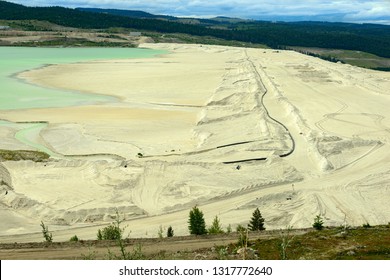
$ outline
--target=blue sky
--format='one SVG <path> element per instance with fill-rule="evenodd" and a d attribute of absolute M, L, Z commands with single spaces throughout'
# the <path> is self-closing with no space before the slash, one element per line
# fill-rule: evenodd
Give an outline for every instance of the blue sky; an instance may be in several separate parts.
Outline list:
<path fill-rule="evenodd" d="M 71 0 L 67 1 L 59 0 L 50 1 L 46 0 L 9 0 L 12 2 L 30 6 L 51 6 L 82 7 L 114 8 L 118 9 L 141 10 L 156 14 L 165 14 L 177 16 L 189 16 L 202 17 L 225 16 L 255 19 L 274 20 L 323 20 L 327 21 L 364 22 L 390 24 L 390 0 L 304 0 L 205 0 Z"/>

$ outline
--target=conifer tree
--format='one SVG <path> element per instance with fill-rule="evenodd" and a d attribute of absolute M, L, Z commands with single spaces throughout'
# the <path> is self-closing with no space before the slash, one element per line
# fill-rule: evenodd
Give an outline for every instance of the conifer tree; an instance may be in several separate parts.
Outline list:
<path fill-rule="evenodd" d="M 249 224 L 248 225 L 248 229 L 251 231 L 258 231 L 265 230 L 264 224 L 264 220 L 265 221 L 260 212 L 258 208 L 255 208 L 257 209 L 253 212 L 251 220 Z"/>
<path fill-rule="evenodd" d="M 167 237 L 169 238 L 174 236 L 174 231 L 172 227 L 173 226 L 169 226 L 167 230 Z"/>
<path fill-rule="evenodd" d="M 225 232 L 223 230 L 219 219 L 216 215 L 212 223 L 211 227 L 208 228 L 208 233 L 211 234 L 220 234 Z"/>
<path fill-rule="evenodd" d="M 321 216 L 319 215 L 317 215 L 314 220 L 313 227 L 314 228 L 318 230 L 322 230 L 323 228 L 323 220 Z"/>
<path fill-rule="evenodd" d="M 197 206 L 194 206 L 192 210 L 191 210 L 189 214 L 189 218 L 188 222 L 189 224 L 188 229 L 189 227 L 190 234 L 201 235 L 205 234 L 207 233 L 206 228 L 206 226 L 202 211 L 201 212 Z"/>

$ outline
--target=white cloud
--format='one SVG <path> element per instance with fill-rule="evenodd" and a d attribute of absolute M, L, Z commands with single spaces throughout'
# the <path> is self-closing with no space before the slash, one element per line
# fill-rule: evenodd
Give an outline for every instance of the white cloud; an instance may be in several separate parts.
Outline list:
<path fill-rule="evenodd" d="M 56 1 L 40 0 L 10 0 L 14 2 L 30 6 L 52 6 L 57 5 L 71 7 L 90 7 L 113 8 L 135 10 L 142 10 L 157 14 L 168 14 L 178 16 L 186 16 L 191 15 L 208 17 L 206 16 L 219 15 L 250 18 L 273 15 L 286 16 L 311 16 L 331 14 L 342 14 L 345 16 L 339 20 L 355 21 L 375 19 L 390 20 L 390 0 L 340 0 L 336 1 L 332 0 L 263 0 L 192 0 L 71 0 L 67 1 L 61 0 Z"/>

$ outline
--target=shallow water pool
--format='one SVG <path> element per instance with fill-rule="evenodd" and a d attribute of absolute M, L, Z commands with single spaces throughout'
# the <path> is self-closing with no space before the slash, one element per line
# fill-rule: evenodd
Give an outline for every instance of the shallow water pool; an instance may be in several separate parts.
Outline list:
<path fill-rule="evenodd" d="M 88 94 L 71 91 L 59 90 L 44 88 L 26 83 L 16 77 L 17 73 L 51 64 L 56 64 L 73 63 L 86 61 L 116 59 L 139 58 L 146 58 L 165 53 L 167 51 L 149 49 L 133 48 L 39 48 L 17 47 L 0 47 L 0 110 L 7 110 L 37 108 L 62 107 L 103 103 L 110 102 L 115 102 L 117 99 L 111 96 Z"/>

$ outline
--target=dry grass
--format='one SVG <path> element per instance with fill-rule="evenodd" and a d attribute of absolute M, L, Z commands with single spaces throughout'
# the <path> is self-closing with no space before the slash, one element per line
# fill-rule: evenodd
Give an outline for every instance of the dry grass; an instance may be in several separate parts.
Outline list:
<path fill-rule="evenodd" d="M 326 228 L 320 231 L 310 230 L 292 230 L 292 238 L 286 251 L 286 259 L 297 260 L 390 260 L 390 225 L 383 225 L 367 228 L 363 227 L 353 228 Z M 242 260 L 243 256 L 238 253 L 240 247 L 237 233 L 198 237 L 192 236 L 157 239 L 127 239 L 123 240 L 126 249 L 134 259 L 163 260 Z M 7 244 L 0 244 L 0 258 L 5 259 L 112 259 L 112 255 L 118 255 L 119 247 L 115 241 L 79 241 L 77 242 L 43 243 Z M 245 256 L 245 259 L 278 260 L 282 259 L 281 248 L 282 238 L 281 231 L 265 231 L 257 234 L 250 234 Z"/>

